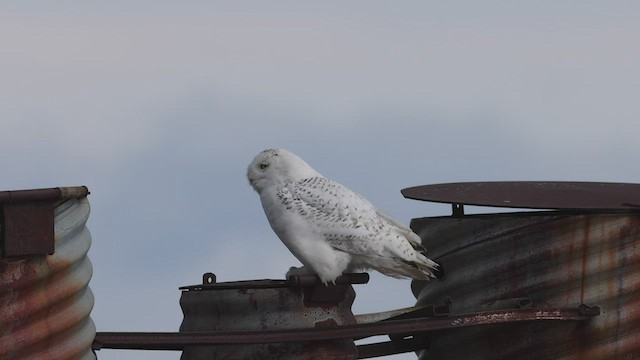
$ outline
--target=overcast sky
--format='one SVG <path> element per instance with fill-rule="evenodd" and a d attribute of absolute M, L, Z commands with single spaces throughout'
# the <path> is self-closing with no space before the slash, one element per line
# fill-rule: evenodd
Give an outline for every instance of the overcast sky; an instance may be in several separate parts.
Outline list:
<path fill-rule="evenodd" d="M 92 315 L 99 331 L 177 331 L 181 321 L 178 286 L 199 283 L 203 272 L 215 272 L 221 281 L 283 277 L 289 266 L 299 264 L 271 231 L 257 197 L 245 179 L 247 164 L 265 147 L 284 147 L 298 154 L 319 171 L 369 198 L 374 204 L 407 225 L 411 218 L 449 214 L 449 207 L 406 200 L 399 193 L 401 188 L 440 182 L 503 180 L 562 180 L 640 182 L 640 140 L 640 2 L 630 1 L 365 1 L 339 2 L 279 1 L 186 2 L 117 0 L 90 6 L 80 1 L 0 2 L 0 161 L 2 190 L 81 185 L 89 186 L 92 211 L 88 225 L 94 241 L 89 255 L 95 268 L 91 286 L 97 300 Z M 357 286 L 356 314 L 414 305 L 408 282 L 373 274 L 370 284 Z M 102 350 L 98 359 L 179 359 L 179 352 L 135 352 Z M 387 359 L 412 359 L 404 355 Z"/>

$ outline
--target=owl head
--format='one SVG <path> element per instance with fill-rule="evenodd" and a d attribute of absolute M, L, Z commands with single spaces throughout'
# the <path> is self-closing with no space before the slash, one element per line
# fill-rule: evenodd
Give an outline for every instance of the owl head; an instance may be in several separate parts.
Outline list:
<path fill-rule="evenodd" d="M 259 153 L 250 164 L 247 171 L 247 177 L 251 185 L 256 192 L 260 193 L 265 189 L 275 185 L 298 181 L 306 178 L 322 176 L 303 160 L 299 157 L 291 152 L 284 149 L 268 149 Z"/>

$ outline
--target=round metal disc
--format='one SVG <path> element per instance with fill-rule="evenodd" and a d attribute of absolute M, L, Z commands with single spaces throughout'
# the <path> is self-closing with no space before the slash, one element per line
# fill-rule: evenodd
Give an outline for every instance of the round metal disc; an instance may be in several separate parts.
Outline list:
<path fill-rule="evenodd" d="M 624 183 L 568 182 L 540 182 L 528 181 L 526 182 L 484 182 L 450 183 L 419 186 L 403 189 L 402 193 L 405 198 L 434 202 L 495 207 L 541 209 L 566 209 L 595 210 L 599 209 L 622 210 L 640 210 L 640 184 Z"/>

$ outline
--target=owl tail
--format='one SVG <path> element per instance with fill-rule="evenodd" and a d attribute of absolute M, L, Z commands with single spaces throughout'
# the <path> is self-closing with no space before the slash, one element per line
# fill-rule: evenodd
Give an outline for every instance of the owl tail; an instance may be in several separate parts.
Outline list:
<path fill-rule="evenodd" d="M 407 242 L 413 250 L 413 256 L 407 257 L 407 255 L 399 251 L 392 251 L 396 257 L 394 259 L 396 262 L 401 263 L 396 270 L 406 276 L 413 279 L 420 280 L 427 280 L 436 277 L 434 272 L 439 269 L 439 265 L 432 260 L 426 257 L 427 250 L 422 244 L 420 237 L 408 228 L 396 226 L 394 230 L 397 235 L 399 235 L 402 240 Z"/>
<path fill-rule="evenodd" d="M 416 261 L 409 261 L 398 258 L 376 257 L 371 257 L 355 259 L 364 267 L 376 270 L 388 276 L 402 279 L 429 280 L 436 277 L 434 272 L 439 268 L 438 264 L 421 254 L 418 254 Z"/>
<path fill-rule="evenodd" d="M 428 280 L 436 277 L 435 273 L 439 268 L 439 264 L 428 258 L 421 253 L 417 253 L 417 261 L 405 261 L 408 265 L 414 268 L 419 270 L 423 276 L 417 279 Z"/>

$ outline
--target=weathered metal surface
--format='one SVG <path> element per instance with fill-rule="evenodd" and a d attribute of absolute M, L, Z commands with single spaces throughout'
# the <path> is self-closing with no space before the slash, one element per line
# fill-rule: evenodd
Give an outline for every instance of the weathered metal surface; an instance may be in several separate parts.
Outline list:
<path fill-rule="evenodd" d="M 54 243 L 54 206 L 60 202 L 70 198 L 83 198 L 87 196 L 88 190 L 85 186 L 71 187 L 10 191 L 0 191 L 0 198 L 0 239 L 0 257 L 6 257 L 45 254 L 53 254 L 55 250 Z"/>
<path fill-rule="evenodd" d="M 341 325 L 356 324 L 351 309 L 355 293 L 349 282 L 349 276 L 336 281 L 336 285 L 325 286 L 320 283 L 316 276 L 296 276 L 286 280 L 263 280 L 227 283 L 211 283 L 210 277 L 205 278 L 204 284 L 199 287 L 189 287 L 182 294 L 180 302 L 184 315 L 184 319 L 180 328 L 181 333 L 212 331 L 259 331 L 309 328 L 332 329 Z M 294 344 L 272 339 L 256 345 L 230 346 L 185 346 L 182 356 L 182 360 L 207 359 L 356 359 L 355 346 L 351 340 L 302 341 Z"/>
<path fill-rule="evenodd" d="M 571 209 L 594 210 L 599 209 L 640 210 L 640 184 L 620 183 L 571 182 L 476 182 L 437 184 L 420 186 L 403 189 L 402 193 L 405 198 L 444 203 L 512 208 L 551 209 Z M 461 211 L 459 207 L 453 210 Z"/>
<path fill-rule="evenodd" d="M 95 327 L 90 315 L 94 300 L 88 284 L 92 274 L 92 267 L 87 255 L 92 240 L 85 224 L 89 215 L 89 204 L 87 198 L 62 200 L 54 196 L 57 200 L 48 199 L 58 203 L 54 210 L 54 234 L 56 251 L 54 255 L 37 255 L 0 258 L 0 359 L 38 360 L 43 359 L 95 359 L 91 346 L 95 333 Z M 25 198 L 20 196 L 12 196 L 9 202 L 33 201 L 33 192 Z M 0 197 L 8 198 L 7 192 L 2 192 Z"/>
<path fill-rule="evenodd" d="M 497 325 L 490 327 L 450 330 L 430 335 L 430 348 L 421 352 L 420 359 L 618 359 L 622 360 L 640 358 L 640 253 L 640 214 L 635 212 L 619 213 L 585 213 L 553 211 L 413 219 L 411 226 L 421 237 L 429 250 L 429 256 L 443 266 L 444 278 L 428 282 L 413 281 L 412 288 L 420 304 L 437 303 L 446 299 L 451 300 L 451 312 L 455 314 L 505 307 L 523 306 L 533 310 L 549 307 L 567 308 L 584 303 L 599 306 L 603 314 L 586 323 L 556 322 L 537 322 Z"/>

